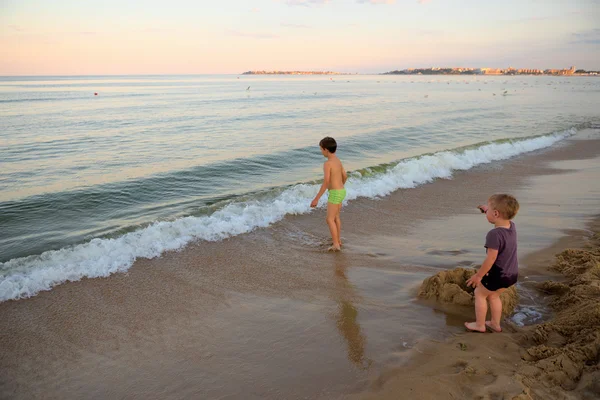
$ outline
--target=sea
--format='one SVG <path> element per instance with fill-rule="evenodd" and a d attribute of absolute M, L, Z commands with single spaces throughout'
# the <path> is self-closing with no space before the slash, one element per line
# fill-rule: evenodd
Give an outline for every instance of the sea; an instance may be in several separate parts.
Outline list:
<path fill-rule="evenodd" d="M 217 242 L 258 230 L 269 230 L 276 223 L 290 217 L 315 212 L 309 206 L 321 183 L 323 158 L 317 143 L 327 135 L 338 141 L 338 155 L 349 172 L 346 205 L 360 198 L 380 199 L 400 189 L 416 188 L 438 179 L 451 179 L 455 173 L 554 146 L 582 130 L 599 127 L 600 78 L 595 77 L 485 76 L 315 75 L 311 76 L 187 75 L 183 76 L 68 76 L 0 77 L 0 302 L 29 298 L 63 283 L 127 272 L 137 259 L 153 259 L 201 242 Z M 322 197 L 319 208 L 324 208 L 327 196 Z"/>

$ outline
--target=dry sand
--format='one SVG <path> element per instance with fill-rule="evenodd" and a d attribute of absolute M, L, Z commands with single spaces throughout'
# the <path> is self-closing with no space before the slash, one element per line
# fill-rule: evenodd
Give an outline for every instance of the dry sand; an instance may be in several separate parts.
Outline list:
<path fill-rule="evenodd" d="M 599 217 L 591 228 L 592 234 L 579 243 L 582 248 L 566 249 L 558 254 L 554 264 L 550 268 L 561 273 L 564 278 L 560 281 L 547 281 L 536 284 L 539 290 L 549 296 L 554 315 L 547 322 L 522 328 L 506 322 L 503 333 L 461 333 L 443 342 L 430 341 L 421 343 L 410 363 L 385 373 L 373 384 L 370 392 L 355 396 L 361 399 L 415 398 L 422 399 L 582 399 L 600 399 L 600 221 Z M 446 303 L 469 305 L 472 301 L 472 295 L 465 291 L 464 283 L 473 272 L 460 268 L 450 271 L 445 271 L 425 280 L 419 295 Z M 504 304 L 514 305 L 515 292 L 503 299 Z M 540 260 L 547 256 L 537 255 Z"/>

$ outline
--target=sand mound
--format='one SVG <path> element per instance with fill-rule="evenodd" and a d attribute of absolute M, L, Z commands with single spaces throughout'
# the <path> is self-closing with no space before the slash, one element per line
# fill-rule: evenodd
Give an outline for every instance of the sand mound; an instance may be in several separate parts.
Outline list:
<path fill-rule="evenodd" d="M 565 283 L 545 282 L 540 285 L 540 289 L 553 297 L 551 304 L 556 313 L 553 319 L 536 327 L 525 335 L 526 343 L 533 346 L 528 348 L 523 356 L 524 360 L 530 362 L 521 372 L 524 382 L 530 386 L 539 381 L 548 387 L 559 386 L 567 390 L 577 389 L 590 395 L 600 399 L 600 385 L 595 377 L 600 376 L 600 249 L 596 248 L 587 250 L 568 249 L 558 255 L 555 269 L 563 273 L 568 279 Z"/>
<path fill-rule="evenodd" d="M 419 291 L 419 297 L 428 299 L 432 299 L 444 303 L 449 303 L 459 305 L 470 306 L 474 305 L 474 289 L 466 286 L 466 281 L 475 274 L 476 270 L 463 268 L 459 267 L 451 270 L 442 271 L 424 280 Z M 517 293 L 515 287 L 513 286 L 501 294 L 501 299 L 503 303 L 503 314 L 508 315 L 513 312 L 518 300 Z"/>
<path fill-rule="evenodd" d="M 550 296 L 550 305 L 556 313 L 550 321 L 525 329 L 522 340 L 524 347 L 522 358 L 525 362 L 520 368 L 517 375 L 526 387 L 536 388 L 544 387 L 548 389 L 559 387 L 566 390 L 574 390 L 578 393 L 591 398 L 600 398 L 600 246 L 600 237 L 596 236 L 593 241 L 594 247 L 589 249 L 568 249 L 557 255 L 554 269 L 562 273 L 567 279 L 563 282 L 546 281 L 540 284 L 538 289 Z M 418 293 L 421 298 L 432 299 L 439 302 L 468 306 L 472 306 L 474 302 L 473 289 L 466 286 L 466 281 L 476 272 L 472 269 L 457 268 L 440 272 L 424 280 Z M 506 315 L 512 313 L 517 302 L 516 290 L 513 286 L 502 294 L 503 310 Z"/>

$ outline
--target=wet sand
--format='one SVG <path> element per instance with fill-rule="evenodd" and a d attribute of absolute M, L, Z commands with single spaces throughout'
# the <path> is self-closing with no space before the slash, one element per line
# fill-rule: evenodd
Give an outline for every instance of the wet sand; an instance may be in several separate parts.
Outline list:
<path fill-rule="evenodd" d="M 343 209 L 344 252 L 336 254 L 325 253 L 329 240 L 322 209 L 310 215 L 288 217 L 274 226 L 217 243 L 198 243 L 154 260 L 138 260 L 128 273 L 64 284 L 30 299 L 0 303 L 0 398 L 24 398 L 328 398 L 360 393 L 372 394 L 391 385 L 399 366 L 411 364 L 430 340 L 446 341 L 449 336 L 462 333 L 461 325 L 470 308 L 445 313 L 415 298 L 420 284 L 426 277 L 448 267 L 477 265 L 483 258 L 483 240 L 489 227 L 474 207 L 495 192 L 513 192 L 523 207 L 517 219 L 522 266 L 529 267 L 528 256 L 539 252 L 574 230 L 581 233 L 600 204 L 598 173 L 600 142 L 597 132 L 583 131 L 573 139 L 552 148 L 455 174 L 453 180 L 439 180 L 415 189 L 401 190 L 381 200 L 356 200 Z M 431 376 L 445 376 L 445 363 L 421 376 L 412 375 L 416 391 L 428 388 Z M 508 360 L 520 360 L 519 345 L 515 342 L 489 350 Z M 532 269 L 531 282 L 544 280 L 544 271 Z M 486 337 L 469 338 L 475 350 Z M 466 384 L 488 382 L 488 374 L 477 381 L 465 380 Z M 448 350 L 443 359 L 465 355 Z"/>
<path fill-rule="evenodd" d="M 410 398 L 429 399 L 460 399 L 469 398 L 492 399 L 496 398 L 521 400 L 534 399 L 600 399 L 600 214 L 590 225 L 586 235 L 575 234 L 556 242 L 551 248 L 529 255 L 526 272 L 543 273 L 550 270 L 561 273 L 554 279 L 535 284 L 536 289 L 544 295 L 554 313 L 547 321 L 522 328 L 505 321 L 502 333 L 457 333 L 445 341 L 424 341 L 414 351 L 414 355 L 405 365 L 387 370 L 372 383 L 370 389 L 350 398 L 357 399 L 397 399 L 399 393 L 406 393 Z M 429 288 L 430 278 L 422 286 L 423 293 Z M 549 264 L 546 257 L 560 251 Z M 453 274 L 455 279 L 462 271 L 458 268 Z"/>

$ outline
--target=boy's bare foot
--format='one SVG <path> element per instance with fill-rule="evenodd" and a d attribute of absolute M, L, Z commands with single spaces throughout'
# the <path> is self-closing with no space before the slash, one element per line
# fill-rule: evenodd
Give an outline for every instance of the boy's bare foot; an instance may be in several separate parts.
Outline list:
<path fill-rule="evenodd" d="M 477 332 L 484 333 L 486 332 L 486 328 L 485 327 L 482 329 L 478 328 L 475 322 L 465 322 L 464 324 L 466 329 L 471 332 Z"/>
<path fill-rule="evenodd" d="M 499 325 L 497 326 L 491 323 L 493 322 L 489 321 L 486 321 L 485 324 L 487 329 L 491 330 L 492 332 L 499 333 L 503 331 Z"/>
<path fill-rule="evenodd" d="M 333 246 L 329 247 L 327 251 L 341 251 L 341 247 L 339 246 L 331 245 Z"/>

